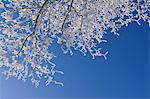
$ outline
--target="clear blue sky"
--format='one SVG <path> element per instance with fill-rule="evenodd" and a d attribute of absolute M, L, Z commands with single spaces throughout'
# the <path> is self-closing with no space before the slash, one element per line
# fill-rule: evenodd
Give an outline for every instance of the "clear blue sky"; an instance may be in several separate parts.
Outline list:
<path fill-rule="evenodd" d="M 54 61 L 59 66 L 56 68 L 63 70 L 65 74 L 63 75 L 57 75 L 54 77 L 63 82 L 65 86 L 63 87 L 52 85 L 45 87 L 44 84 L 38 88 L 36 88 L 32 85 L 30 81 L 25 83 L 23 81 L 19 81 L 14 78 L 10 78 L 9 80 L 5 80 L 5 78 L 1 73 L 0 76 L 1 80 L 0 85 L 0 99 L 6 99 L 6 97 L 9 99 L 19 99 L 26 98 L 37 99 L 37 97 L 42 99 L 47 98 L 51 99 L 53 97 L 67 97 L 73 98 L 80 97 L 80 98 L 87 97 L 92 97 L 90 98 L 97 97 L 105 97 L 109 98 L 116 97 L 137 97 L 142 99 L 144 98 L 148 98 L 148 86 L 149 82 L 148 75 L 149 57 L 148 59 L 149 43 L 149 30 L 148 23 L 142 22 L 142 25 L 140 26 L 135 23 L 130 24 L 128 28 L 124 27 L 119 30 L 120 36 L 118 37 L 110 33 L 108 33 L 105 37 L 108 41 L 108 43 L 102 45 L 104 50 L 109 50 L 108 59 L 106 62 L 102 57 L 97 58 L 93 60 L 90 55 L 84 57 L 80 52 L 74 52 L 74 56 L 66 55 L 62 54 L 60 47 L 55 45 L 50 48 L 55 52 L 57 57 Z"/>
<path fill-rule="evenodd" d="M 89 54 L 85 58 L 82 53 L 74 51 L 74 55 L 70 56 L 69 54 L 65 55 L 62 52 L 59 46 L 55 44 L 49 49 L 55 52 L 56 57 L 54 61 L 57 65 L 57 69 L 63 70 L 65 74 L 63 75 L 57 75 L 54 77 L 64 83 L 64 87 L 59 86 L 55 85 L 51 85 L 47 87 L 44 86 L 44 84 L 37 88 L 36 89 L 29 80 L 25 84 L 23 81 L 19 81 L 15 78 L 11 78 L 5 81 L 5 77 L 0 73 L 0 99 L 24 99 L 22 98 L 31 99 L 53 99 L 54 97 L 66 99 L 76 98 L 79 99 L 87 98 L 92 99 L 95 97 L 98 99 L 108 98 L 106 99 L 114 99 L 118 97 L 118 99 L 124 98 L 128 99 L 137 98 L 144 99 L 148 99 L 149 92 L 148 91 L 150 78 L 149 80 L 149 61 L 150 41 L 149 28 L 148 23 L 141 21 L 141 27 L 135 23 L 129 24 L 129 27 L 124 27 L 119 30 L 120 36 L 118 37 L 108 32 L 108 34 L 104 37 L 109 41 L 101 45 L 104 51 L 109 51 L 108 60 L 103 60 L 105 58 L 99 57 L 94 60 L 92 58 Z"/>

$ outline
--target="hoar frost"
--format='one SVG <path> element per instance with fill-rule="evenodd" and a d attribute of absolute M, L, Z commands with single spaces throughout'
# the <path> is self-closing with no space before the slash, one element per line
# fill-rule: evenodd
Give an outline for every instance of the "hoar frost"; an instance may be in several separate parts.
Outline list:
<path fill-rule="evenodd" d="M 140 25 L 139 21 L 142 20 L 146 21 L 150 23 L 149 18 L 149 14 L 150 0 L 1 0 L 0 3 L 0 67 L 4 67 L 5 69 L 2 73 L 6 75 L 6 79 L 12 77 L 16 77 L 21 80 L 26 81 L 27 78 L 31 78 L 31 82 L 37 87 L 39 86 L 41 80 L 45 80 L 46 86 L 52 83 L 64 86 L 62 85 L 64 84 L 56 80 L 53 77 L 55 73 L 63 74 L 63 72 L 55 69 L 56 65 L 51 61 L 56 56 L 49 50 L 49 46 L 52 47 L 51 44 L 54 43 L 54 39 L 58 41 L 56 42 L 61 45 L 62 53 L 68 53 L 73 54 L 72 50 L 76 50 L 82 52 L 84 56 L 88 53 L 90 53 L 93 59 L 97 56 L 101 56 L 107 59 L 106 55 L 109 52 L 102 52 L 101 48 L 98 48 L 97 45 L 101 43 L 107 41 L 102 37 L 106 34 L 105 30 L 109 29 L 116 35 L 118 35 L 117 30 L 123 26 L 128 26 L 128 24 L 134 21 Z"/>

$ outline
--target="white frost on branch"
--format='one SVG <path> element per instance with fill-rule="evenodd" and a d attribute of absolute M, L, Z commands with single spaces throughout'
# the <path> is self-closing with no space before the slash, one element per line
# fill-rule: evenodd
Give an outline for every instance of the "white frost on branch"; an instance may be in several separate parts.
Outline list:
<path fill-rule="evenodd" d="M 97 45 L 103 42 L 108 42 L 102 37 L 106 34 L 106 30 L 111 29 L 111 32 L 118 36 L 117 30 L 123 26 L 128 26 L 128 24 L 134 21 L 140 24 L 139 21 L 142 20 L 149 22 L 149 14 L 150 0 L 1 0 L 0 3 L 0 67 L 4 67 L 5 69 L 2 74 L 6 75 L 6 79 L 13 76 L 24 81 L 28 78 L 31 78 L 31 81 L 36 87 L 39 86 L 41 79 L 45 79 L 46 86 L 51 83 L 58 84 L 64 86 L 61 82 L 54 80 L 53 75 L 56 73 L 64 74 L 61 71 L 55 70 L 56 65 L 51 60 L 56 56 L 49 50 L 49 46 L 52 47 L 51 44 L 53 43 L 56 38 L 58 45 L 59 43 L 64 54 L 69 52 L 73 56 L 73 50 L 77 50 L 81 52 L 85 55 L 88 53 L 90 53 L 93 59 L 97 56 L 103 56 L 106 60 L 107 58 L 106 56 L 108 52 L 102 53 L 101 48 L 98 48 Z"/>

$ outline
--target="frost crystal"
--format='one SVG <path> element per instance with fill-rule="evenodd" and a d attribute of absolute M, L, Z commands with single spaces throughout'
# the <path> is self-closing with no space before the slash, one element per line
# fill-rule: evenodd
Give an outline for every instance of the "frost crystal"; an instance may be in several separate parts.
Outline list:
<path fill-rule="evenodd" d="M 105 30 L 109 29 L 116 35 L 118 35 L 117 30 L 123 26 L 128 26 L 128 24 L 134 21 L 140 24 L 139 21 L 142 20 L 146 21 L 150 23 L 149 14 L 150 0 L 1 0 L 0 3 L 0 67 L 4 68 L 3 74 L 6 75 L 6 79 L 13 76 L 24 81 L 28 78 L 31 78 L 31 81 L 36 87 L 39 86 L 41 79 L 45 79 L 46 86 L 51 83 L 58 84 L 64 86 L 61 82 L 54 80 L 53 75 L 57 73 L 63 74 L 63 72 L 55 69 L 56 65 L 51 61 L 55 56 L 49 49 L 52 43 L 54 43 L 54 39 L 58 41 L 56 42 L 61 45 L 62 53 L 68 53 L 73 54 L 72 50 L 77 50 L 81 52 L 85 55 L 88 53 L 90 53 L 93 59 L 97 56 L 103 56 L 106 60 L 107 58 L 106 56 L 108 52 L 102 53 L 102 49 L 96 46 L 101 43 L 107 41 L 102 37 L 106 34 Z"/>

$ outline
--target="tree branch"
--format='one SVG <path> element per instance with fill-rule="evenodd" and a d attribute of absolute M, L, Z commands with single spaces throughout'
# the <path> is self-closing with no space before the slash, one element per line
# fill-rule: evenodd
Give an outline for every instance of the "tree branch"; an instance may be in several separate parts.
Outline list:
<path fill-rule="evenodd" d="M 64 26 L 66 21 L 69 16 L 70 13 L 73 6 L 73 4 L 74 0 L 72 0 L 71 3 L 70 8 L 67 13 L 67 14 L 64 19 L 61 27 L 62 35 L 65 34 L 63 32 Z M 69 1 L 70 0 L 68 0 L 68 1 Z"/>
<path fill-rule="evenodd" d="M 33 33 L 27 36 L 23 43 L 21 48 L 17 54 L 15 55 L 19 55 L 23 48 L 25 44 L 29 37 L 30 37 L 35 34 L 35 31 L 37 26 L 38 20 L 43 9 L 46 4 L 47 4 L 48 0 L 45 0 L 45 1 L 39 11 L 37 16 L 35 20 L 35 24 L 33 29 Z M 36 34 L 35 36 L 35 40 L 36 38 L 35 46 L 37 43 L 37 39 L 38 41 Z"/>

